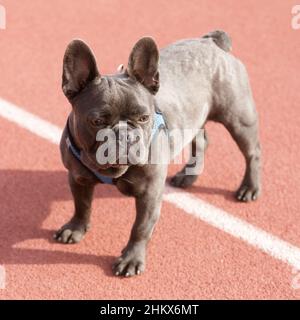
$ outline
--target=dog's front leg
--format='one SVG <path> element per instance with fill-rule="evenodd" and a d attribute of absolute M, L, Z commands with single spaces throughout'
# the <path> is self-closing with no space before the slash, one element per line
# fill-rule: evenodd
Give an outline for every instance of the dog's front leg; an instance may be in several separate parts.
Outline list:
<path fill-rule="evenodd" d="M 81 184 L 76 181 L 69 171 L 69 183 L 70 187 L 73 197 L 75 210 L 74 215 L 69 222 L 64 225 L 54 234 L 54 238 L 59 242 L 64 243 L 76 243 L 80 241 L 83 237 L 89 227 L 90 216 L 91 212 L 91 205 L 93 197 L 94 186 L 95 184 L 91 183 Z"/>
<path fill-rule="evenodd" d="M 146 188 L 146 191 L 141 195 L 135 198 L 136 210 L 136 217 L 127 246 L 123 249 L 122 254 L 116 261 L 113 267 L 114 275 L 123 275 L 128 277 L 142 273 L 145 269 L 146 250 L 147 244 L 151 237 L 155 225 L 159 217 L 160 213 L 164 182 L 162 186 L 157 187 L 157 184 Z"/>

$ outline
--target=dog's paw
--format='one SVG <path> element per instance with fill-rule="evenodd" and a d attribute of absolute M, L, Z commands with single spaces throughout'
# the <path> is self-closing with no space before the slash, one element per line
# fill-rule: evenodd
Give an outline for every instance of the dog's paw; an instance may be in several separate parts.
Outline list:
<path fill-rule="evenodd" d="M 250 186 L 246 184 L 242 184 L 240 188 L 238 190 L 236 194 L 237 201 L 238 200 L 244 202 L 248 202 L 257 200 L 258 196 L 259 197 L 261 190 L 259 186 Z"/>
<path fill-rule="evenodd" d="M 141 249 L 132 247 L 134 248 L 129 249 L 125 249 L 123 254 L 118 258 L 116 260 L 114 264 L 113 265 L 113 271 L 116 276 L 122 276 L 129 277 L 137 275 L 140 275 L 145 269 L 145 249 Z"/>
<path fill-rule="evenodd" d="M 196 175 L 186 175 L 180 172 L 179 171 L 176 175 L 171 178 L 170 183 L 172 186 L 180 188 L 186 188 L 190 186 L 196 181 L 198 176 Z"/>
<path fill-rule="evenodd" d="M 84 223 L 80 222 L 75 222 L 71 220 L 71 221 L 60 228 L 53 236 L 53 238 L 57 241 L 61 243 L 67 244 L 78 243 L 83 237 L 88 229 L 88 225 Z"/>

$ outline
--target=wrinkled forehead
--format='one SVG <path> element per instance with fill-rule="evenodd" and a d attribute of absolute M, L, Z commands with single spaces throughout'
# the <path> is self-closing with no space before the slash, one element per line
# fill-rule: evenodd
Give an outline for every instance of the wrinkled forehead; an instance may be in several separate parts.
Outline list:
<path fill-rule="evenodd" d="M 91 108 L 100 110 L 103 109 L 109 109 L 113 111 L 125 113 L 140 113 L 151 112 L 153 109 L 153 97 L 143 86 L 129 78 L 121 77 L 108 76 L 106 77 L 102 77 L 101 80 L 96 83 L 91 84 L 78 98 L 75 102 L 76 106 L 83 112 Z"/>

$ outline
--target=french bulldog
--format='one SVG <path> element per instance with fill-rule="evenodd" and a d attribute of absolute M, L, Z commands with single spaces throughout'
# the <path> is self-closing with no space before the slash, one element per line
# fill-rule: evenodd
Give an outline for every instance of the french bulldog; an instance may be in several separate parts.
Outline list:
<path fill-rule="evenodd" d="M 86 43 L 81 40 L 73 40 L 67 47 L 63 61 L 62 89 L 72 107 L 60 144 L 61 157 L 64 165 L 68 170 L 69 185 L 74 199 L 75 212 L 71 220 L 55 233 L 54 238 L 61 243 L 77 243 L 82 239 L 89 227 L 94 187 L 100 182 L 95 173 L 112 178 L 115 186 L 123 193 L 134 197 L 136 206 L 136 218 L 127 244 L 113 266 L 113 273 L 118 276 L 131 276 L 141 274 L 145 269 L 146 248 L 160 214 L 161 204 L 167 173 L 168 163 L 119 163 L 117 157 L 115 163 L 100 164 L 96 157 L 97 151 L 102 142 L 96 141 L 99 130 L 108 128 L 117 133 L 125 126 L 128 133 L 118 142 L 130 146 L 136 142 L 129 132 L 137 128 L 142 134 L 142 144 L 144 149 L 148 148 L 152 138 L 152 133 L 156 109 L 162 113 L 167 130 L 180 129 L 205 130 L 205 124 L 210 120 L 223 124 L 236 142 L 246 161 L 246 167 L 244 176 L 236 194 L 237 199 L 245 202 L 256 200 L 261 192 L 260 174 L 261 154 L 258 133 L 258 118 L 249 83 L 247 72 L 243 64 L 231 54 L 231 40 L 227 33 L 220 31 L 213 31 L 200 38 L 183 40 L 173 43 L 160 51 L 152 37 L 143 37 L 134 46 L 129 56 L 127 67 L 112 75 L 101 75 L 93 53 Z M 207 135 L 204 130 L 204 143 L 200 143 L 197 134 L 184 143 L 183 147 L 190 143 L 192 160 L 169 181 L 174 187 L 185 188 L 193 184 L 200 173 L 201 164 L 207 144 Z M 67 144 L 69 138 L 81 153 L 77 158 Z M 186 173 L 190 168 L 194 169 L 193 174 Z"/>

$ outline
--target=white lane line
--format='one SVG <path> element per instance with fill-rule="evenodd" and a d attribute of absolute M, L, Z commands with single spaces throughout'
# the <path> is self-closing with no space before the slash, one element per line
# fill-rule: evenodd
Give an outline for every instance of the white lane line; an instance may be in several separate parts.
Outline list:
<path fill-rule="evenodd" d="M 300 249 L 297 247 L 259 228 L 254 226 L 249 223 L 238 218 L 229 213 L 206 202 L 186 192 L 179 191 L 167 186 L 164 196 L 164 200 L 171 203 L 177 207 L 213 226 L 263 251 L 271 256 L 284 262 L 299 270 L 300 266 Z"/>
<path fill-rule="evenodd" d="M 59 143 L 62 131 L 60 128 L 54 125 L 49 122 L 42 119 L 35 115 L 24 110 L 20 108 L 11 103 L 0 98 L 0 115 L 10 121 L 13 122 L 35 134 L 53 143 L 57 144 Z"/>
<path fill-rule="evenodd" d="M 297 247 L 249 223 L 238 218 L 233 215 L 202 200 L 186 192 L 175 189 L 170 187 L 166 187 L 166 191 L 164 195 L 164 200 L 183 210 L 185 212 L 192 215 L 217 228 L 231 235 L 236 238 L 240 239 L 256 248 L 261 250 L 271 256 L 288 264 L 300 271 L 300 249 Z M 5 118 L 15 123 L 37 135 L 55 144 L 59 143 L 62 130 L 58 127 L 0 98 L 0 115 Z"/>

